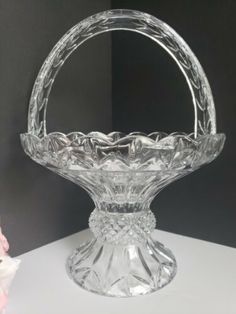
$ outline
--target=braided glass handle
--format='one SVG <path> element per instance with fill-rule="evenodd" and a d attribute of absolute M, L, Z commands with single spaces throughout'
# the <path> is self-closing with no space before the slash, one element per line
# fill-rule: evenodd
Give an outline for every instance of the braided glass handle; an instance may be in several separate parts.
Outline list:
<path fill-rule="evenodd" d="M 46 126 L 46 114 L 48 99 L 55 77 L 62 66 L 64 62 L 77 47 L 90 38 L 94 36 L 108 31 L 117 30 L 127 30 L 140 33 L 152 39 L 166 50 L 176 62 L 184 75 L 188 84 L 192 97 L 194 108 L 194 134 L 195 138 L 204 134 L 216 134 L 216 128 L 215 108 L 211 90 L 205 74 L 199 62 L 189 47 L 179 35 L 171 28 L 166 24 L 158 19 L 148 14 L 136 11 L 126 10 L 113 10 L 102 12 L 87 18 L 80 22 L 69 30 L 58 42 L 52 50 L 42 66 L 34 85 L 30 101 L 28 117 L 28 133 L 41 137 L 47 135 Z"/>

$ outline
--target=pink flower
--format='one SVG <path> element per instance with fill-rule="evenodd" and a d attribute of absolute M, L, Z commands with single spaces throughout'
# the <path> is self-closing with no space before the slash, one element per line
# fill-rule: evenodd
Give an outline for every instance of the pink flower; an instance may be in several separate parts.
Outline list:
<path fill-rule="evenodd" d="M 0 295 L 0 311 L 1 311 L 6 307 L 7 301 L 7 296 L 3 291 Z"/>
<path fill-rule="evenodd" d="M 6 238 L 2 233 L 1 228 L 0 229 L 0 256 L 5 255 L 6 255 L 7 251 L 9 250 L 9 246 L 8 242 Z"/>

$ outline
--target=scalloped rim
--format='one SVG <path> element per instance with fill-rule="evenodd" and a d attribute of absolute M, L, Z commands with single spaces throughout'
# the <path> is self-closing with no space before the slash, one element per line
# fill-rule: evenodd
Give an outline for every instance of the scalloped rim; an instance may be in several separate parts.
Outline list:
<path fill-rule="evenodd" d="M 135 143 L 136 148 L 133 149 L 138 154 L 143 149 L 152 151 L 156 150 L 165 151 L 163 150 L 171 151 L 175 149 L 182 139 L 182 150 L 186 149 L 190 149 L 196 153 L 206 157 L 204 164 L 205 163 L 210 162 L 218 156 L 222 149 L 225 141 L 225 136 L 223 133 L 202 135 L 195 139 L 192 132 L 191 134 L 176 132 L 168 134 L 163 132 L 153 132 L 147 135 L 147 134 L 139 132 L 133 132 L 126 134 L 119 132 L 113 132 L 106 134 L 99 132 L 91 132 L 87 134 L 80 132 L 71 132 L 66 135 L 66 134 L 59 132 L 52 132 L 41 138 L 38 137 L 30 133 L 21 134 L 22 145 L 25 151 L 31 158 L 35 160 L 34 153 L 39 152 L 46 141 L 44 151 L 49 151 L 47 145 L 51 139 L 57 137 L 61 140 L 62 147 L 58 149 L 55 147 L 54 153 L 59 153 L 67 148 L 72 147 L 87 145 L 87 140 L 96 143 L 96 146 L 105 147 L 105 149 L 117 146 L 118 150 L 121 146 Z M 115 157 L 130 168 L 126 163 L 129 159 L 129 155 L 120 159 L 119 154 Z M 107 155 L 100 159 L 100 162 L 94 167 L 93 165 L 90 169 L 95 168 L 107 159 L 112 158 Z M 24 140 L 31 138 L 30 142 Z M 207 150 L 208 145 L 212 151 Z M 86 170 L 88 165 L 84 164 Z M 96 158 L 94 160 L 95 164 L 97 163 Z M 32 146 L 32 138 L 34 143 Z M 139 166 L 143 166 L 141 162 Z M 40 162 L 37 157 L 37 162 Z M 39 146 L 36 144 L 43 144 Z M 88 156 L 92 154 L 89 152 Z"/>
<path fill-rule="evenodd" d="M 53 137 L 59 135 L 68 139 L 72 141 L 71 137 L 75 136 L 77 140 L 79 138 L 83 140 L 86 139 L 98 139 L 112 146 L 117 145 L 127 139 L 131 140 L 140 138 L 141 139 L 147 139 L 151 145 L 151 143 L 155 144 L 165 138 L 170 137 L 179 137 L 187 139 L 193 143 L 197 144 L 200 138 L 211 135 L 220 135 L 218 134 L 208 134 L 197 137 L 199 138 L 194 138 L 194 133 L 176 132 L 169 133 L 163 132 L 153 132 L 148 134 L 143 132 L 136 132 L 125 133 L 117 131 L 114 131 L 107 134 L 101 132 L 95 131 L 90 132 L 86 134 L 82 132 L 77 131 L 73 131 L 66 134 L 62 132 L 51 132 L 46 135 L 42 137 L 38 137 L 37 135 L 30 133 L 22 133 L 21 136 L 31 136 L 37 138 L 41 142 L 48 138 Z"/>

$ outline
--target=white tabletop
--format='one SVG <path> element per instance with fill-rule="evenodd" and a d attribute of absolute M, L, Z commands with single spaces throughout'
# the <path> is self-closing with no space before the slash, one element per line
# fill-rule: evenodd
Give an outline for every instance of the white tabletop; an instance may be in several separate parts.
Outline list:
<path fill-rule="evenodd" d="M 154 237 L 171 249 L 175 254 L 178 264 L 178 270 L 175 279 L 166 287 L 150 295 L 130 298 L 115 298 L 100 296 L 86 291 L 77 286 L 73 281 L 69 279 L 65 270 L 65 260 L 72 250 L 92 235 L 86 230 L 29 252 L 20 256 L 22 263 L 10 291 L 10 301 L 6 314 L 116 314 L 216 314 L 236 314 L 236 249 L 161 231 L 154 231 Z"/>

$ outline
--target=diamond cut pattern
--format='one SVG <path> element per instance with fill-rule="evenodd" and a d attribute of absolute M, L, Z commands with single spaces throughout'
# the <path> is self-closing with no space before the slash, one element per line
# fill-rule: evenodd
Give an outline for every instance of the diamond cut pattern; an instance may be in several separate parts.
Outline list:
<path fill-rule="evenodd" d="M 92 231 L 97 239 L 102 242 L 106 242 L 117 245 L 117 244 L 128 245 L 135 243 L 140 243 L 145 242 L 148 235 L 154 230 L 156 223 L 155 217 L 151 211 L 145 211 L 139 212 L 135 214 L 123 214 L 111 213 L 100 211 L 95 209 L 92 213 L 89 220 L 89 225 Z"/>

